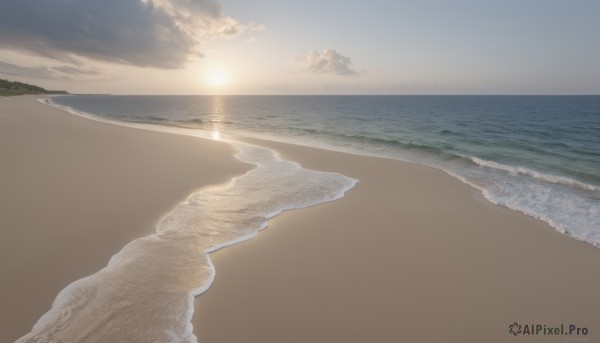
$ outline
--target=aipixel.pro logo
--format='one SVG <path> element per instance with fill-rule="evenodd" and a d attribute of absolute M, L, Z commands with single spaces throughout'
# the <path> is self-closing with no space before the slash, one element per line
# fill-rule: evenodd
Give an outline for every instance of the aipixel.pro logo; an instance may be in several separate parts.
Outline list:
<path fill-rule="evenodd" d="M 586 327 L 580 327 L 576 325 L 572 324 L 567 325 L 563 324 L 555 326 L 551 326 L 544 324 L 522 324 L 514 322 L 509 325 L 509 333 L 515 336 L 520 335 L 542 335 L 547 336 L 554 335 L 583 336 L 587 336 L 590 330 Z"/>

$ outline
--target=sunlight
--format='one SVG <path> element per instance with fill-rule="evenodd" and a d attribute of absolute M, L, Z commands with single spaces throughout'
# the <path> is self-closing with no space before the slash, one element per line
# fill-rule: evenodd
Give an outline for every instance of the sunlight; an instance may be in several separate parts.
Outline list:
<path fill-rule="evenodd" d="M 215 72 L 210 76 L 210 82 L 212 86 L 218 87 L 223 86 L 226 82 L 226 77 L 223 73 Z"/>
<path fill-rule="evenodd" d="M 219 88 L 224 86 L 228 83 L 230 78 L 228 72 L 222 68 L 214 68 L 208 72 L 207 79 L 209 85 L 214 88 Z"/>
<path fill-rule="evenodd" d="M 213 131 L 211 135 L 211 139 L 216 140 L 220 140 L 221 135 L 219 131 Z"/>

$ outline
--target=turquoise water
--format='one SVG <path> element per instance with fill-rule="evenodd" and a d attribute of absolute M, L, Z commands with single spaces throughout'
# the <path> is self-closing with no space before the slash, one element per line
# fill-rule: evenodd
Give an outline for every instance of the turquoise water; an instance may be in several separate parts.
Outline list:
<path fill-rule="evenodd" d="M 336 150 L 417 162 L 442 169 L 481 190 L 488 200 L 546 221 L 558 230 L 574 238 L 600 246 L 600 96 L 69 96 L 53 98 L 55 103 L 95 115 L 122 121 L 182 127 L 259 137 Z"/>

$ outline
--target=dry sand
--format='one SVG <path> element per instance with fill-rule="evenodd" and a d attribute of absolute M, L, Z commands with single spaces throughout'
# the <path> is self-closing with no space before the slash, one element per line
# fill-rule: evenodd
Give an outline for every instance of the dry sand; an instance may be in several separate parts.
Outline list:
<path fill-rule="evenodd" d="M 288 212 L 272 220 L 268 229 L 252 240 L 211 254 L 216 270 L 216 278 L 211 288 L 197 299 L 194 326 L 200 342 L 212 343 L 329 342 L 529 342 L 600 341 L 600 249 L 564 236 L 542 222 L 508 209 L 491 204 L 477 191 L 439 170 L 399 161 L 358 156 L 265 141 L 287 158 L 299 162 L 306 168 L 337 172 L 359 179 L 360 183 L 342 199 L 315 207 Z M 515 321 L 522 324 L 573 324 L 588 327 L 587 337 L 524 336 L 514 337 L 508 333 L 508 326 Z"/>
<path fill-rule="evenodd" d="M 111 256 L 132 240 L 152 233 L 158 220 L 195 190 L 203 186 L 222 183 L 246 171 L 250 167 L 234 159 L 230 145 L 191 137 L 140 130 L 101 123 L 79 117 L 40 103 L 32 96 L 0 98 L 0 342 L 11 342 L 28 332 L 40 316 L 47 311 L 58 292 L 73 281 L 97 271 L 106 265 Z"/>

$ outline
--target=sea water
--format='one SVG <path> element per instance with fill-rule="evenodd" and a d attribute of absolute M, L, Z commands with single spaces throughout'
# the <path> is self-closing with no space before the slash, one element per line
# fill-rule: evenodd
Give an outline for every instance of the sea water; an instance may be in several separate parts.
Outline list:
<path fill-rule="evenodd" d="M 55 98 L 54 102 L 96 115 L 121 121 L 191 128 L 263 138 L 360 154 L 404 160 L 432 166 L 443 170 L 480 190 L 488 200 L 545 221 L 562 233 L 600 247 L 600 96 L 69 96 Z"/>

